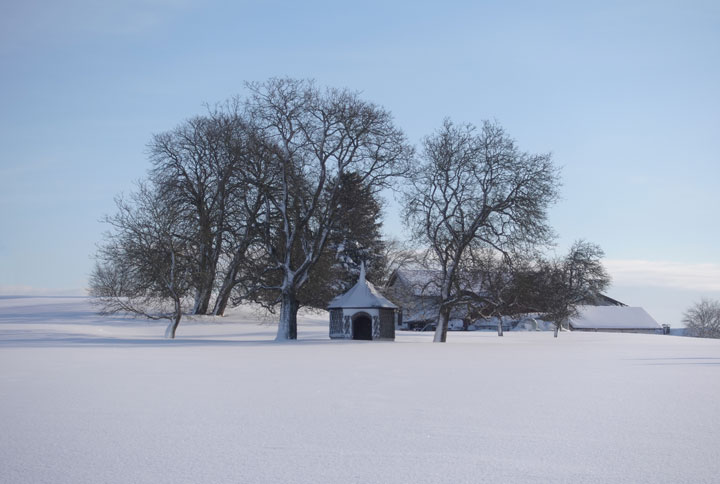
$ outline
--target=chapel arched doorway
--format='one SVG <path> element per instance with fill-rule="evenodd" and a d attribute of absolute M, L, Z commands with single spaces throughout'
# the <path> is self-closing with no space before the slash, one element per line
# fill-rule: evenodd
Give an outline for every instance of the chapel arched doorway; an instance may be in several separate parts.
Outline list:
<path fill-rule="evenodd" d="M 372 340 L 372 321 L 369 315 L 363 313 L 356 315 L 353 319 L 353 339 L 358 340 Z"/>

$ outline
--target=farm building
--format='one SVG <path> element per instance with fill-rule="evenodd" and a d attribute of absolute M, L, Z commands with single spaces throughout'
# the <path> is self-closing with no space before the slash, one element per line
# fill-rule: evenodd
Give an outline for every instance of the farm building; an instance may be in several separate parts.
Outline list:
<path fill-rule="evenodd" d="M 362 266 L 358 282 L 347 292 L 333 299 L 328 306 L 330 314 L 330 325 L 329 334 L 331 339 L 380 340 L 394 340 L 399 307 L 387 299 L 370 283 L 366 279 L 364 266 Z"/>
<path fill-rule="evenodd" d="M 436 271 L 423 270 L 398 269 L 393 272 L 384 289 L 385 293 L 402 308 L 402 320 L 401 329 L 419 329 L 428 324 L 436 322 L 438 314 L 440 289 L 436 281 Z"/>
<path fill-rule="evenodd" d="M 579 315 L 575 318 L 571 319 L 569 325 L 571 330 L 577 331 L 608 332 L 649 333 L 659 333 L 663 331 L 661 325 L 641 307 L 615 306 L 582 306 L 579 310 Z"/>
<path fill-rule="evenodd" d="M 439 284 L 440 272 L 435 270 L 398 268 L 390 277 L 384 289 L 385 294 L 402 308 L 402 329 L 418 329 L 436 322 L 439 314 L 440 293 Z M 469 313 L 467 307 L 462 305 L 451 309 L 450 320 L 463 320 L 466 327 L 472 323 L 474 327 L 493 328 L 497 326 L 496 322 L 477 320 Z M 592 304 L 602 306 L 625 306 L 624 304 L 600 293 L 593 299 Z M 466 292 L 482 293 L 481 282 L 476 282 L 473 287 L 462 288 Z M 503 325 L 506 330 L 512 329 L 517 321 L 507 320 Z"/>
<path fill-rule="evenodd" d="M 416 270 L 400 268 L 392 274 L 383 292 L 402 308 L 402 329 L 419 329 L 437 322 L 440 297 L 439 298 L 438 272 L 430 270 Z M 641 307 L 629 307 L 625 304 L 603 294 L 599 294 L 582 307 L 578 317 L 571 321 L 570 330 L 587 331 L 635 332 L 653 333 L 662 331 L 662 327 Z M 486 320 L 472 318 L 463 306 L 452 308 L 451 320 L 465 320 L 464 328 L 497 329 L 497 318 Z M 507 318 L 502 318 L 504 330 L 516 329 L 518 323 L 521 327 L 524 320 L 514 320 Z M 478 288 L 469 288 L 475 292 L 482 291 Z"/>

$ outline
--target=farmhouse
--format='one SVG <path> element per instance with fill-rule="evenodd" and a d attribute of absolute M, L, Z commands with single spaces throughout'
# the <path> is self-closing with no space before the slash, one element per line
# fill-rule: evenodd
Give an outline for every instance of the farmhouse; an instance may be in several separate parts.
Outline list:
<path fill-rule="evenodd" d="M 399 268 L 393 272 L 384 289 L 384 293 L 401 307 L 400 328 L 405 329 L 419 329 L 427 325 L 436 323 L 439 313 L 440 299 L 439 272 L 435 270 Z M 466 328 L 473 318 L 466 306 L 458 306 L 451 309 L 450 320 L 460 322 L 461 319 Z M 481 293 L 482 289 L 477 282 L 474 287 L 462 288 L 467 292 Z M 492 323 L 492 327 L 497 327 L 496 323 Z M 482 323 L 478 321 L 476 326 Z M 505 329 L 511 329 L 508 325 Z"/>
<path fill-rule="evenodd" d="M 330 314 L 330 324 L 329 335 L 331 339 L 382 340 L 394 340 L 397 321 L 398 306 L 388 300 L 370 283 L 366 280 L 365 269 L 363 264 L 358 281 L 349 291 L 333 299 L 328 306 Z"/>
<path fill-rule="evenodd" d="M 400 327 L 404 329 L 418 329 L 437 320 L 440 296 L 440 290 L 436 280 L 437 271 L 427 270 L 400 269 L 394 270 L 383 291 L 401 307 Z"/>

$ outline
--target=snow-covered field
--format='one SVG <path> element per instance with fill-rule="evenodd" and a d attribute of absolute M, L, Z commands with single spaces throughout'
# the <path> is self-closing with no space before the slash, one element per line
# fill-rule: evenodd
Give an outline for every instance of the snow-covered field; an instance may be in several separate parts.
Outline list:
<path fill-rule="evenodd" d="M 18 483 L 698 483 L 720 483 L 720 341 L 657 335 L 563 333 L 555 340 L 549 332 L 507 332 L 502 339 L 492 333 L 450 332 L 447 345 L 431 344 L 432 334 L 399 332 L 396 343 L 329 341 L 326 315 L 302 317 L 298 342 L 274 343 L 275 327 L 247 309 L 228 317 L 181 323 L 176 341 L 163 340 L 164 324 L 96 316 L 85 298 L 4 298 L 0 299 L 0 483 Z"/>

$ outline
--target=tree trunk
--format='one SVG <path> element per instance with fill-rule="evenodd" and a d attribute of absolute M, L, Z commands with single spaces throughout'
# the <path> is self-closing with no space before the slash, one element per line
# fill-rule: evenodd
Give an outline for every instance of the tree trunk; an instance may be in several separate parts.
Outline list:
<path fill-rule="evenodd" d="M 214 272 L 212 278 L 208 276 L 204 277 L 201 283 L 201 287 L 197 288 L 195 303 L 193 311 L 193 314 L 198 315 L 202 315 L 207 314 L 209 306 L 210 299 L 212 295 Z"/>
<path fill-rule="evenodd" d="M 559 325 L 556 325 L 554 329 L 554 337 L 557 338 L 558 336 L 559 329 Z"/>
<path fill-rule="evenodd" d="M 175 310 L 173 317 L 167 328 L 165 333 L 165 337 L 171 339 L 175 339 L 176 331 L 179 325 L 181 318 L 182 314 L 180 302 L 179 300 L 175 300 L 174 304 Z"/>
<path fill-rule="evenodd" d="M 439 313 L 438 322 L 435 333 L 433 342 L 446 342 L 448 328 L 449 316 L 450 310 L 442 305 Z"/>
<path fill-rule="evenodd" d="M 197 263 L 197 282 L 195 303 L 193 310 L 193 314 L 198 315 L 207 314 L 210 300 L 214 286 L 215 278 L 222 239 L 212 235 L 212 222 L 206 207 L 198 206 L 199 223 L 199 259 Z"/>
<path fill-rule="evenodd" d="M 212 314 L 219 316 L 223 315 L 231 296 L 233 288 L 235 287 L 238 273 L 239 272 L 241 263 L 244 258 L 247 248 L 248 243 L 246 242 L 237 246 L 232 260 L 228 268 L 219 291 Z"/>
<path fill-rule="evenodd" d="M 214 306 L 212 314 L 216 316 L 223 316 L 227 306 L 234 287 L 234 284 L 226 278 L 223 282 L 223 284 L 220 289 Z"/>
<path fill-rule="evenodd" d="M 238 271 L 238 267 L 231 267 L 226 275 L 220 288 L 215 303 L 212 314 L 217 316 L 221 316 L 223 315 L 229 301 L 232 291 L 235 286 L 235 278 Z"/>
<path fill-rule="evenodd" d="M 282 294 L 281 305 L 281 312 L 276 341 L 289 340 L 297 340 L 297 317 L 298 305 L 295 294 L 293 290 L 284 290 Z"/>
<path fill-rule="evenodd" d="M 497 328 L 498 336 L 501 337 L 503 336 L 503 330 L 502 319 L 499 319 Z"/>

